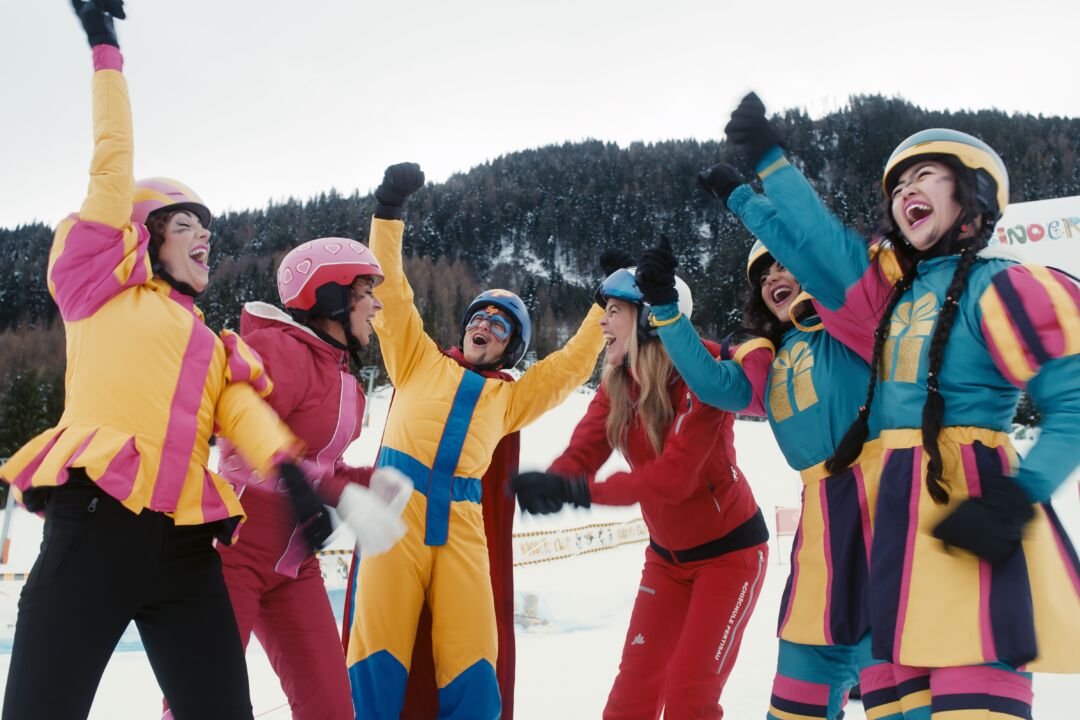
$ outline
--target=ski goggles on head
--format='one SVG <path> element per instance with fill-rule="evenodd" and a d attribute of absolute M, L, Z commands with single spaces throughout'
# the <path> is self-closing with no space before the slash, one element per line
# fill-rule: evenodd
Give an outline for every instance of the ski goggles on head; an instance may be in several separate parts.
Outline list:
<path fill-rule="evenodd" d="M 490 306 L 484 310 L 480 310 L 474 313 L 469 319 L 466 325 L 466 330 L 478 327 L 483 321 L 487 321 L 490 331 L 495 338 L 500 341 L 505 341 L 513 334 L 514 328 L 512 321 L 501 315 L 497 314 L 498 310 L 494 306 Z"/>

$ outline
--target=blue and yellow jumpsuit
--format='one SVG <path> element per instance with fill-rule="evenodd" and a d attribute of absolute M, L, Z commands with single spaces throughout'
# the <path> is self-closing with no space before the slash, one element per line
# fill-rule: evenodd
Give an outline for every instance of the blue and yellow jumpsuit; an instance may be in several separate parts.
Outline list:
<path fill-rule="evenodd" d="M 499 441 L 557 405 L 590 377 L 603 344 L 600 308 L 594 307 L 565 347 L 529 368 L 516 383 L 482 377 L 443 353 L 425 331 L 402 266 L 401 247 L 404 225 L 402 221 L 372 218 L 370 245 L 386 277 L 374 292 L 385 307 L 374 322 L 386 366 L 395 389 L 377 465 L 395 467 L 413 479 L 415 492 L 403 514 L 409 532 L 389 553 L 360 560 L 347 657 L 355 710 L 360 718 L 399 718 L 422 604 L 426 602 L 432 613 L 432 640 L 441 718 L 497 718 L 501 710 L 496 676 L 497 633 L 482 512 L 480 480 Z"/>

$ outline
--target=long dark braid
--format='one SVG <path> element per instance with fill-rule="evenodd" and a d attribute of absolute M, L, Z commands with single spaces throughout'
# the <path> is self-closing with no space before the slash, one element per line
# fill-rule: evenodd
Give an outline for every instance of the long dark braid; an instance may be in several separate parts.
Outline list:
<path fill-rule="evenodd" d="M 960 250 L 960 260 L 955 270 L 937 319 L 928 352 L 927 395 L 922 414 L 923 447 L 929 459 L 925 481 L 927 491 L 937 504 L 946 504 L 949 499 L 949 493 L 943 482 L 943 465 L 938 441 L 944 416 L 945 402 L 939 388 L 940 372 L 944 358 L 946 345 L 958 310 L 960 298 L 966 287 L 968 275 L 980 249 L 985 246 L 993 230 L 993 225 L 984 225 L 976 236 L 967 241 Z"/>
<path fill-rule="evenodd" d="M 869 433 L 869 416 L 876 389 L 878 373 L 884 346 L 887 338 L 893 312 L 904 293 L 911 287 L 917 274 L 918 263 L 908 263 L 903 276 L 894 284 L 892 293 L 875 330 L 873 351 L 870 363 L 870 379 L 864 404 L 860 407 L 856 420 L 851 424 L 831 457 L 825 463 L 826 469 L 832 474 L 842 471 L 854 463 L 862 451 Z"/>
<path fill-rule="evenodd" d="M 938 441 L 944 414 L 944 400 L 939 391 L 939 376 L 944 357 L 944 350 L 956 316 L 960 296 L 965 288 L 967 277 L 979 250 L 986 246 L 993 232 L 996 214 L 981 212 L 976 198 L 974 174 L 951 156 L 927 156 L 945 163 L 953 172 L 956 183 L 956 200 L 962 207 L 961 218 L 927 253 L 917 252 L 903 237 L 892 216 L 890 199 L 886 198 L 883 208 L 881 233 L 893 246 L 904 262 L 905 274 L 894 286 L 893 293 L 875 332 L 875 344 L 870 366 L 871 373 L 866 402 L 826 465 L 829 473 L 836 473 L 851 465 L 858 458 L 869 432 L 868 419 L 876 387 L 880 361 L 892 315 L 901 297 L 913 284 L 921 260 L 960 252 L 961 257 L 946 293 L 946 300 L 939 314 L 931 340 L 927 381 L 927 396 L 922 415 L 923 446 L 929 457 L 926 486 L 933 500 L 941 505 L 947 503 L 949 494 L 941 482 L 943 466 Z M 981 214 L 982 223 L 976 235 L 965 240 L 960 238 Z"/>

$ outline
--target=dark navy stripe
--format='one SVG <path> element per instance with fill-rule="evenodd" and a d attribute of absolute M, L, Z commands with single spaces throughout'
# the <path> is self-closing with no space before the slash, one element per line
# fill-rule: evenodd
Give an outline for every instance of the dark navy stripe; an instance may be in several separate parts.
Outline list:
<path fill-rule="evenodd" d="M 1015 666 L 1021 665 L 1033 660 L 1037 653 L 1035 635 L 1032 598 L 1026 558 L 1022 550 L 1018 549 L 1010 557 L 991 565 L 991 575 L 989 597 L 989 618 L 997 657 L 988 660 L 998 659 Z M 1003 466 L 999 452 L 976 441 L 973 446 L 976 468 L 980 481 L 984 478 L 1001 475 L 1009 470 Z"/>
<path fill-rule="evenodd" d="M 399 470 L 413 481 L 414 486 L 417 491 L 426 496 L 432 470 L 415 458 L 408 454 L 390 447 L 382 446 L 375 467 L 393 467 Z M 451 502 L 465 501 L 480 504 L 482 495 L 482 485 L 480 479 L 454 476 L 451 489 Z"/>
<path fill-rule="evenodd" d="M 1030 704 L 1016 699 L 980 693 L 961 693 L 957 694 L 937 695 L 932 698 L 931 707 L 933 713 L 962 710 L 987 710 L 1000 713 L 1005 713 L 1027 720 L 1032 720 Z"/>
<path fill-rule="evenodd" d="M 893 449 L 882 471 L 871 556 L 870 589 L 873 599 L 870 604 L 870 615 L 872 631 L 872 653 L 875 658 L 890 659 L 894 658 L 894 644 L 905 558 L 908 526 L 913 520 L 910 516 L 911 489 L 915 448 Z"/>
<path fill-rule="evenodd" d="M 469 370 L 465 370 L 455 395 L 434 460 L 428 491 L 425 544 L 432 546 L 444 545 L 447 541 L 450 506 L 454 473 L 470 426 L 473 413 L 485 383 L 484 377 Z"/>
<path fill-rule="evenodd" d="M 1013 285 L 1007 272 L 999 272 L 993 276 L 992 282 L 1016 327 L 1020 332 L 1025 342 L 1032 352 L 1040 366 L 1051 360 L 1052 356 L 1046 351 L 1033 324 L 1024 308 L 1019 294 Z"/>
<path fill-rule="evenodd" d="M 1040 506 L 1045 512 L 1055 535 L 1064 549 L 1073 571 L 1080 577 L 1080 559 L 1065 529 L 1055 511 L 1050 503 L 1041 503 Z"/>
<path fill-rule="evenodd" d="M 770 701 L 771 705 L 779 711 L 818 718 L 826 718 L 828 708 L 827 705 L 820 705 L 803 703 L 787 699 L 773 694 Z"/>
<path fill-rule="evenodd" d="M 828 526 L 832 577 L 830 592 L 830 617 L 827 619 L 834 644 L 856 645 L 869 629 L 868 603 L 866 595 L 868 583 L 867 555 L 862 526 L 862 517 L 857 479 L 853 470 L 849 468 L 825 479 L 826 513 Z"/>
<path fill-rule="evenodd" d="M 890 686 L 869 692 L 863 691 L 861 697 L 864 708 L 878 707 L 899 701 L 899 695 L 896 686 Z"/>
<path fill-rule="evenodd" d="M 927 674 L 914 677 L 897 684 L 896 689 L 897 695 L 901 698 L 921 692 L 926 691 L 930 689 L 930 676 Z"/>

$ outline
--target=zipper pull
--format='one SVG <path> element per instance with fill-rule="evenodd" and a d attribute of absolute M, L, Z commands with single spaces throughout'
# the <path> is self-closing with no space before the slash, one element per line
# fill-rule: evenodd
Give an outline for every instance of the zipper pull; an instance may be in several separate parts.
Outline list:
<path fill-rule="evenodd" d="M 97 504 L 99 499 L 95 497 L 91 499 L 86 511 L 92 513 L 96 511 Z"/>

